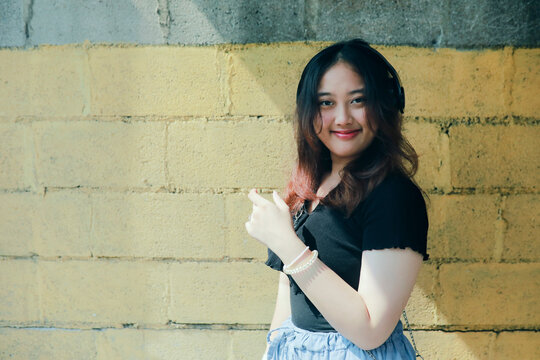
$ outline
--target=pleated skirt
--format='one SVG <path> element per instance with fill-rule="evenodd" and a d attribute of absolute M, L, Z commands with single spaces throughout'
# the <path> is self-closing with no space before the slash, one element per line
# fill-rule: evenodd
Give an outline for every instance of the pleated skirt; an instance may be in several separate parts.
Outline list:
<path fill-rule="evenodd" d="M 268 332 L 267 337 L 267 341 L 269 344 L 267 360 L 371 360 L 375 359 L 380 360 L 415 360 L 415 353 L 413 347 L 403 333 L 403 329 L 401 321 L 399 321 L 389 338 L 378 348 L 367 351 L 361 349 L 343 336 L 338 332 L 314 332 L 299 328 L 294 325 L 289 317 L 279 327 Z M 274 339 L 270 342 L 270 337 L 273 332 L 278 332 Z"/>

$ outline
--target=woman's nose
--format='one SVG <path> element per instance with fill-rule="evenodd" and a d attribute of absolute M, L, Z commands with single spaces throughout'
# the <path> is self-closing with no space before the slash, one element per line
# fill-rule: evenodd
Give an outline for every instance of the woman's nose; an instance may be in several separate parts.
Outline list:
<path fill-rule="evenodd" d="M 348 124 L 352 122 L 350 111 L 346 105 L 341 105 L 336 107 L 335 119 L 335 123 L 338 124 Z"/>

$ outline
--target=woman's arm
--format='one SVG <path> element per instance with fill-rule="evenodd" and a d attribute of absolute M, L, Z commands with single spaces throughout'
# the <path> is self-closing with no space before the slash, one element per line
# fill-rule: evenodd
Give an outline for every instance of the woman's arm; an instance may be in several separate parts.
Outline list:
<path fill-rule="evenodd" d="M 291 315 L 290 298 L 290 285 L 288 277 L 284 274 L 280 272 L 280 275 L 276 303 L 273 317 L 271 323 L 270 330 L 274 329 L 278 327 Z M 269 347 L 268 343 L 265 352 L 262 359 L 266 359 L 266 355 Z M 277 335 L 277 331 L 271 334 L 270 341 Z"/>
<path fill-rule="evenodd" d="M 283 273 L 280 272 L 280 276 L 279 280 L 278 291 L 276 302 L 275 309 L 270 328 L 270 330 L 274 329 L 278 327 L 291 315 L 290 298 L 290 285 L 288 277 Z M 275 333 L 270 336 L 273 338 Z"/>
<path fill-rule="evenodd" d="M 306 270 L 298 274 L 293 275 L 293 279 L 330 324 L 340 333 L 360 348 L 368 350 L 380 346 L 391 334 L 411 293 L 422 263 L 422 255 L 410 249 L 386 249 L 380 250 L 363 251 L 358 292 L 354 289 L 323 263 L 318 259 Z M 291 246 L 279 252 L 285 264 L 291 262 L 297 254 L 293 250 L 298 246 Z M 300 242 L 300 249 L 303 245 L 301 240 L 296 237 L 296 241 Z M 303 259 L 307 258 L 310 254 L 306 254 Z"/>
<path fill-rule="evenodd" d="M 333 271 L 318 259 L 306 270 L 293 276 L 297 284 L 330 324 L 345 337 L 362 349 L 370 349 L 378 347 L 388 338 L 409 298 L 423 259 L 421 254 L 409 249 L 384 249 L 363 251 L 359 287 L 358 292 L 350 286 Z M 263 243 L 279 256 L 284 264 L 290 264 L 306 246 L 298 237 L 293 230 L 288 205 L 274 192 L 274 203 L 270 203 L 253 190 L 247 195 L 253 203 L 253 211 L 250 219 L 245 225 L 249 234 Z M 407 218 L 407 213 L 399 211 L 392 216 L 400 221 L 401 227 L 392 226 L 390 233 L 381 221 L 377 226 L 370 225 L 370 241 L 376 243 L 377 233 L 385 234 L 385 239 L 403 236 L 412 237 L 414 229 L 413 222 L 404 221 L 403 217 Z M 369 213 L 372 218 L 388 218 L 382 214 L 383 209 L 392 209 L 397 206 L 390 194 L 388 201 L 393 206 L 379 206 Z M 407 198 L 401 197 L 399 209 L 407 209 Z M 304 256 L 304 261 L 310 254 L 309 250 Z M 421 232 L 417 236 L 424 236 Z"/>

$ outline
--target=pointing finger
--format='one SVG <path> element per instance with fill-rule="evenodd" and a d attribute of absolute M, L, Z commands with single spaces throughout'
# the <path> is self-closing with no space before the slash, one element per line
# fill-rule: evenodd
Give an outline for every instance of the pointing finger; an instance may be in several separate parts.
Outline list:
<path fill-rule="evenodd" d="M 248 198 L 252 201 L 254 205 L 259 206 L 261 206 L 270 202 L 257 193 L 255 189 L 252 189 L 248 194 Z"/>

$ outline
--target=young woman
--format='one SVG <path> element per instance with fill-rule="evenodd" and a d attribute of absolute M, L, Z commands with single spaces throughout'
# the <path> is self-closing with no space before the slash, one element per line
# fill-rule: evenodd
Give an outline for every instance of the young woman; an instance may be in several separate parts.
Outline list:
<path fill-rule="evenodd" d="M 416 153 L 401 133 L 404 94 L 396 72 L 383 56 L 360 39 L 335 44 L 323 50 L 311 59 L 304 70 L 297 89 L 295 129 L 297 144 L 297 165 L 289 182 L 285 201 L 274 190 L 272 203 L 253 190 L 247 195 L 253 204 L 253 212 L 245 225 L 248 233 L 268 247 L 268 266 L 281 272 L 275 312 L 267 338 L 268 346 L 263 359 L 415 359 L 415 352 L 403 333 L 400 317 L 411 293 L 423 260 L 427 260 L 426 246 L 428 222 L 423 192 L 412 179 L 418 164 Z"/>

